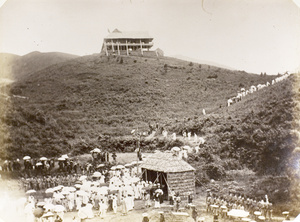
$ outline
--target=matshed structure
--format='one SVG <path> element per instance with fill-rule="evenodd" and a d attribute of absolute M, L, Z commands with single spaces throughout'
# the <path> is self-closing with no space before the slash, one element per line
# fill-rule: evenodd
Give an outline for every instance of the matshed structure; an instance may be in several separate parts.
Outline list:
<path fill-rule="evenodd" d="M 123 32 L 117 29 L 114 30 L 114 31 L 110 33 L 106 38 L 105 36 L 103 43 L 102 50 L 107 56 L 111 54 L 123 55 L 138 54 L 143 55 L 145 51 L 149 51 L 150 49 L 153 45 L 153 37 L 152 37 L 146 32 Z"/>
<path fill-rule="evenodd" d="M 185 161 L 174 154 L 169 152 L 157 152 L 152 155 L 142 162 L 141 166 L 143 174 L 143 179 L 147 181 L 155 182 L 160 183 L 162 188 L 164 192 L 164 198 L 168 199 L 172 191 L 176 194 L 178 192 L 180 196 L 186 196 L 190 194 L 195 194 L 195 169 Z"/>

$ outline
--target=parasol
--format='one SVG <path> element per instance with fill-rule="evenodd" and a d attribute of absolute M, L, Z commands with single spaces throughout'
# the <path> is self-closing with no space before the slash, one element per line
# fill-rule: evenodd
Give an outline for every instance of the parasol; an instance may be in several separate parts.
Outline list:
<path fill-rule="evenodd" d="M 40 160 L 43 161 L 47 160 L 47 158 L 45 157 L 41 157 Z"/>
<path fill-rule="evenodd" d="M 43 202 L 39 202 L 35 205 L 38 206 L 43 206 L 47 203 Z"/>
<path fill-rule="evenodd" d="M 190 146 L 186 145 L 182 147 L 182 148 L 186 150 L 190 150 L 192 148 Z"/>
<path fill-rule="evenodd" d="M 31 194 L 36 193 L 36 191 L 32 189 L 30 190 L 29 190 L 25 193 L 27 194 Z"/>
<path fill-rule="evenodd" d="M 228 216 L 230 216 L 240 218 L 248 217 L 249 216 L 249 212 L 243 210 L 233 209 L 228 212 Z"/>
<path fill-rule="evenodd" d="M 101 153 L 100 152 L 102 151 L 98 148 L 93 149 L 91 152 Z"/>
<path fill-rule="evenodd" d="M 130 163 L 128 163 L 124 165 L 126 168 L 131 167 L 133 165 Z"/>
<path fill-rule="evenodd" d="M 36 163 L 36 166 L 39 166 L 44 165 L 40 162 Z"/>
<path fill-rule="evenodd" d="M 88 177 L 84 175 L 83 175 L 81 176 L 80 176 L 79 180 L 82 181 L 86 179 Z"/>
<path fill-rule="evenodd" d="M 116 169 L 123 169 L 126 168 L 122 165 L 118 165 L 117 164 Z"/>
<path fill-rule="evenodd" d="M 64 195 L 70 194 L 70 191 L 66 190 L 64 190 L 60 193 Z"/>
<path fill-rule="evenodd" d="M 44 205 L 43 208 L 47 211 L 52 210 L 54 207 L 54 205 L 50 203 L 48 203 Z"/>
<path fill-rule="evenodd" d="M 99 172 L 97 171 L 93 173 L 92 177 L 101 177 L 103 175 Z"/>
<path fill-rule="evenodd" d="M 23 160 L 28 160 L 32 158 L 29 156 L 25 156 L 24 155 Z"/>
<path fill-rule="evenodd" d="M 67 154 L 65 154 L 61 156 L 62 158 L 67 159 L 69 158 Z"/>
<path fill-rule="evenodd" d="M 57 159 L 60 161 L 65 161 L 65 158 L 61 157 Z"/>
<path fill-rule="evenodd" d="M 75 184 L 74 187 L 77 188 L 81 188 L 82 185 L 80 184 Z"/>
<path fill-rule="evenodd" d="M 64 199 L 65 198 L 63 194 L 62 193 L 59 193 L 55 194 L 54 198 L 57 199 Z"/>
<path fill-rule="evenodd" d="M 100 164 L 96 167 L 99 168 L 105 167 L 105 164 Z"/>
<path fill-rule="evenodd" d="M 65 211 L 65 207 L 62 205 L 55 205 L 53 209 L 53 211 L 59 213 L 57 212 L 61 212 Z"/>
<path fill-rule="evenodd" d="M 55 215 L 51 212 L 48 212 L 42 216 L 43 218 L 50 217 L 54 216 Z"/>
<path fill-rule="evenodd" d="M 76 188 L 74 187 L 67 187 L 67 189 L 66 187 L 67 191 L 72 192 L 76 191 Z"/>
<path fill-rule="evenodd" d="M 176 151 L 175 152 L 182 150 L 178 147 L 174 147 L 170 150 L 172 151 Z"/>

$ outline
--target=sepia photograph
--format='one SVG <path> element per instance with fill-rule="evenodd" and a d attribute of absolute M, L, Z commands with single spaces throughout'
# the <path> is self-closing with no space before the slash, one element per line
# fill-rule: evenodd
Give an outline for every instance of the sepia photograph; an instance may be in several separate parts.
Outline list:
<path fill-rule="evenodd" d="M 0 0 L 0 222 L 248 222 L 300 222 L 300 0 Z"/>

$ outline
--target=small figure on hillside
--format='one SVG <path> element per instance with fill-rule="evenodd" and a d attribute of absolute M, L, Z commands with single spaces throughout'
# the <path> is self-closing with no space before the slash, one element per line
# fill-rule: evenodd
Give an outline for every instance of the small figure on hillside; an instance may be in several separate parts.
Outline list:
<path fill-rule="evenodd" d="M 175 202 L 175 211 L 178 212 L 179 211 L 181 199 L 179 195 L 179 192 L 176 193 Z"/>
<path fill-rule="evenodd" d="M 176 140 L 176 133 L 173 133 L 172 135 L 172 139 L 175 140 Z"/>
<path fill-rule="evenodd" d="M 193 218 L 195 222 L 197 222 L 198 212 L 195 206 L 192 206 L 192 218 Z"/>
<path fill-rule="evenodd" d="M 160 216 L 160 220 L 158 221 L 162 222 L 165 222 L 164 212 L 162 211 L 159 212 Z"/>
<path fill-rule="evenodd" d="M 192 204 L 193 200 L 193 196 L 191 192 L 189 192 L 188 195 L 188 203 L 191 204 Z"/>
<path fill-rule="evenodd" d="M 116 162 L 116 160 L 117 156 L 115 152 L 113 152 L 112 155 L 113 161 Z"/>

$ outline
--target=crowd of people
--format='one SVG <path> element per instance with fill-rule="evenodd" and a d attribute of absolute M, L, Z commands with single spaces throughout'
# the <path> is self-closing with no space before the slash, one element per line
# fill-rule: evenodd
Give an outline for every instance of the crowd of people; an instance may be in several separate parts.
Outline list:
<path fill-rule="evenodd" d="M 259 84 L 256 86 L 252 85 L 249 89 L 241 88 L 241 91 L 237 93 L 237 96 L 235 96 L 227 100 L 227 105 L 228 107 L 237 102 L 241 101 L 243 97 L 248 96 L 246 95 L 251 94 L 266 87 L 268 87 L 282 81 L 283 80 L 289 77 L 290 74 L 287 71 L 286 73 L 278 77 L 277 77 L 270 82 L 272 83 L 267 82 L 264 84 Z"/>
<path fill-rule="evenodd" d="M 86 217 L 82 215 L 87 215 L 88 219 L 97 216 L 105 218 L 108 211 L 115 213 L 119 212 L 123 215 L 127 215 L 128 212 L 134 209 L 136 200 L 140 200 L 144 202 L 144 207 L 147 208 L 151 207 L 159 209 L 164 200 L 164 193 L 160 184 L 142 180 L 138 177 L 140 169 L 137 162 L 135 161 L 129 164 L 113 166 L 109 168 L 102 167 L 100 171 L 96 171 L 74 174 L 65 174 L 58 171 L 56 175 L 49 175 L 27 176 L 20 179 L 22 187 L 26 192 L 27 198 L 22 204 L 21 210 L 25 215 L 26 221 L 34 221 L 34 218 L 43 218 L 43 221 L 64 221 L 64 212 L 77 212 L 77 216 L 74 220 L 78 219 L 80 220 Z M 171 194 L 170 203 L 174 205 L 174 210 L 179 209 L 180 201 L 179 194 Z M 20 203 L 15 205 L 20 207 Z"/>
<path fill-rule="evenodd" d="M 264 199 L 259 200 L 255 198 L 248 197 L 242 194 L 234 193 L 229 192 L 227 195 L 219 195 L 208 190 L 206 201 L 206 211 L 216 217 L 227 218 L 231 216 L 249 218 L 249 222 L 252 219 L 258 221 L 272 220 L 272 203 L 269 202 L 267 194 Z M 229 213 L 234 211 L 241 213 L 236 215 Z"/>

